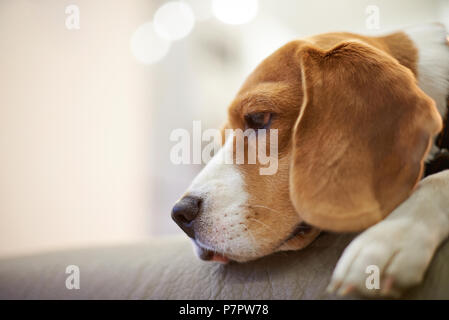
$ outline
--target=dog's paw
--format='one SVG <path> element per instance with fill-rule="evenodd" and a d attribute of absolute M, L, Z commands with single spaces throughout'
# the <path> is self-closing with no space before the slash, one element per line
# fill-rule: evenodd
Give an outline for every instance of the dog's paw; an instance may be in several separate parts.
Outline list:
<path fill-rule="evenodd" d="M 357 292 L 366 296 L 391 297 L 398 297 L 404 289 L 420 283 L 423 277 L 434 252 L 434 240 L 430 231 L 427 226 L 414 222 L 410 216 L 402 216 L 398 215 L 397 219 L 385 220 L 365 231 L 356 238 L 345 250 L 334 271 L 328 291 L 340 295 L 346 295 Z"/>

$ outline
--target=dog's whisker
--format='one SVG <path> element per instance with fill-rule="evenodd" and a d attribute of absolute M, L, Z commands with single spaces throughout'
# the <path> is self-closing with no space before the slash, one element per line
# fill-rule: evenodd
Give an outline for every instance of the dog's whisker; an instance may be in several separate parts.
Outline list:
<path fill-rule="evenodd" d="M 281 213 L 280 212 L 274 209 L 270 208 L 266 206 L 260 205 L 252 205 L 248 207 L 261 208 L 263 208 L 277 213 Z"/>
<path fill-rule="evenodd" d="M 243 223 L 242 225 L 246 228 L 246 230 L 250 236 L 252 244 L 252 250 L 251 250 L 253 254 L 256 254 L 256 242 L 254 237 L 251 231 L 246 224 Z"/>
<path fill-rule="evenodd" d="M 268 229 L 268 230 L 273 231 L 274 231 L 273 229 L 266 225 L 266 224 L 255 218 L 249 218 L 249 220 L 253 220 L 253 221 L 257 222 Z"/>
<path fill-rule="evenodd" d="M 272 228 L 271 228 L 264 223 L 255 218 L 249 218 L 249 219 L 259 223 L 260 225 L 264 226 L 267 230 L 280 237 L 281 239 L 282 237 L 282 235 L 278 232 Z"/>

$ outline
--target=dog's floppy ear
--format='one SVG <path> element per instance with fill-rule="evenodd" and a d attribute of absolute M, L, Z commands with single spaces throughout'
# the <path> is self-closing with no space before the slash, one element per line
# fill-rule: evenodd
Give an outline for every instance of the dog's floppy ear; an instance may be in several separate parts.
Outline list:
<path fill-rule="evenodd" d="M 393 58 L 379 50 L 359 42 L 344 42 L 328 51 L 322 51 L 311 46 L 304 47 L 298 51 L 301 67 L 304 98 L 293 132 L 293 140 L 290 179 L 290 197 L 299 215 L 308 223 L 324 230 L 339 231 L 356 231 L 361 230 L 381 220 L 410 195 L 422 175 L 424 158 L 430 148 L 432 138 L 441 130 L 442 122 L 432 99 L 419 89 L 410 70 L 402 66 Z"/>

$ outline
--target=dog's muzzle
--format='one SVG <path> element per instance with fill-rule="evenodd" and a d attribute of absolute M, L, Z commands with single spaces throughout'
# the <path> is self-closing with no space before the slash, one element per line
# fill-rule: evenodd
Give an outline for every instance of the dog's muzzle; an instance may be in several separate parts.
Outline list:
<path fill-rule="evenodd" d="M 173 219 L 184 232 L 194 241 L 196 250 L 198 255 L 200 259 L 207 261 L 213 261 L 223 263 L 228 263 L 230 260 L 225 256 L 214 251 L 210 250 L 206 248 L 197 241 L 194 229 L 195 218 L 201 213 L 202 199 L 198 197 L 187 195 L 180 199 L 175 205 L 172 210 L 171 215 Z"/>

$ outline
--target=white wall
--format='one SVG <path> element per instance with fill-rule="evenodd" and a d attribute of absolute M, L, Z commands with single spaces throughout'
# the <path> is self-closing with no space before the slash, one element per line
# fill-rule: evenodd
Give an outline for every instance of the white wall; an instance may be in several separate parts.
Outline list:
<path fill-rule="evenodd" d="M 199 165 L 176 166 L 169 161 L 170 133 L 175 128 L 191 129 L 193 120 L 202 120 L 204 129 L 219 126 L 225 119 L 227 106 L 250 70 L 263 58 L 285 42 L 296 37 L 328 31 L 345 30 L 365 33 L 384 32 L 407 25 L 439 20 L 449 21 L 448 1 L 428 0 L 341 0 L 288 1 L 260 0 L 258 17 L 248 25 L 230 26 L 213 19 L 197 23 L 191 35 L 173 44 L 168 55 L 158 65 L 144 66 L 134 60 L 129 47 L 130 36 L 138 26 L 151 19 L 156 8 L 165 1 L 153 0 L 112 1 L 106 0 L 0 0 L 0 256 L 71 246 L 79 246 L 130 241 L 147 236 L 181 232 L 170 219 L 170 208 L 200 169 Z M 70 3 L 80 7 L 81 30 L 69 32 L 65 27 L 65 8 Z M 380 10 L 380 30 L 372 31 L 365 28 L 366 5 L 378 5 Z"/>
<path fill-rule="evenodd" d="M 151 9 L 144 0 L 139 2 L 119 1 L 45 1 L 1 0 L 0 6 L 0 255 L 16 254 L 68 246 L 79 246 L 126 241 L 146 236 L 149 230 L 148 197 L 150 190 L 148 161 L 149 153 L 149 116 L 150 78 L 145 68 L 138 64 L 129 53 L 129 37 Z M 69 32 L 65 26 L 65 8 L 71 2 L 80 6 L 81 30 Z"/>

